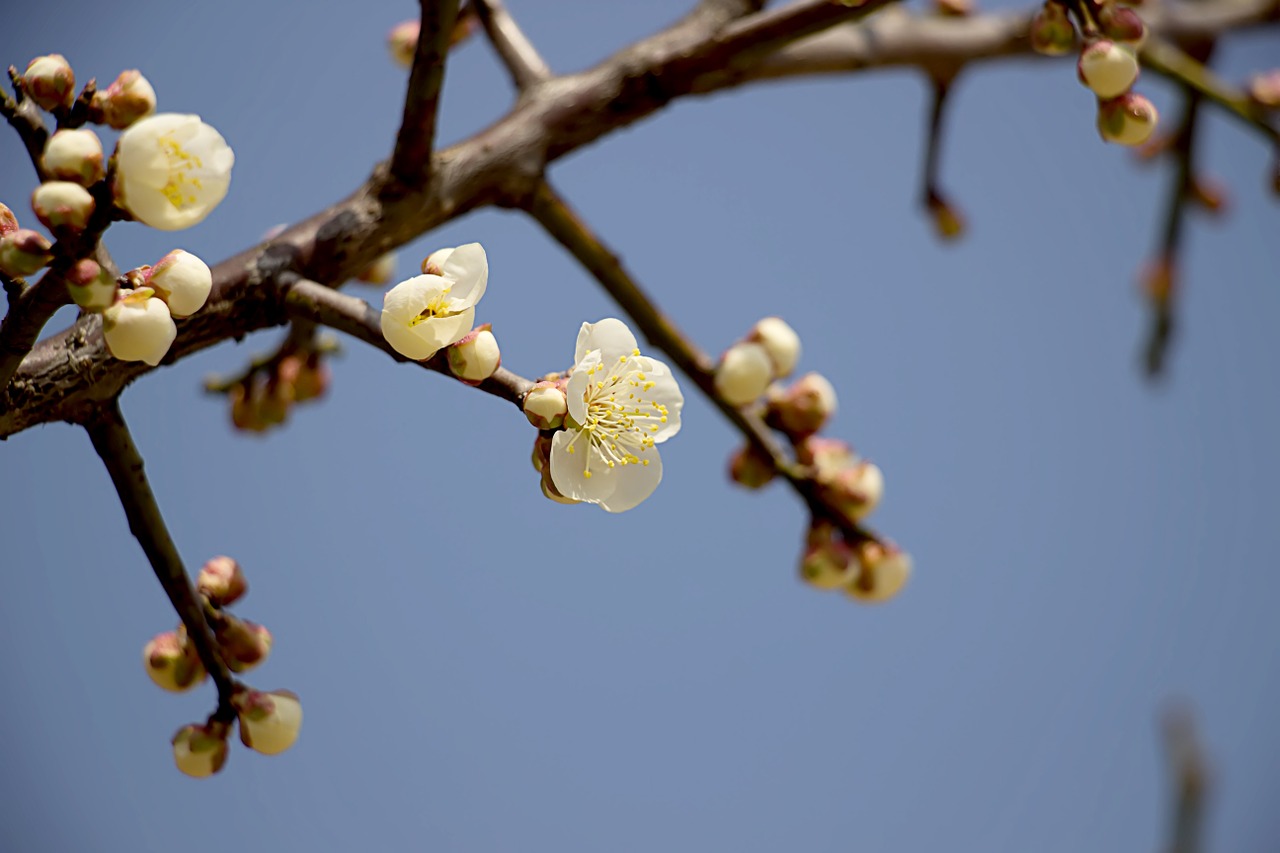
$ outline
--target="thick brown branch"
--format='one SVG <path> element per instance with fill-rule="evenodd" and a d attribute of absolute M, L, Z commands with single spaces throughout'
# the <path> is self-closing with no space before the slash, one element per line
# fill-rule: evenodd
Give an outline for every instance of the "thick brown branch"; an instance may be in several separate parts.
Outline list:
<path fill-rule="evenodd" d="M 31 350 L 41 331 L 58 309 L 71 302 L 66 285 L 63 272 L 51 269 L 37 282 L 28 288 L 12 301 L 8 312 L 0 323 L 0 389 L 6 387 L 25 357 Z"/>
<path fill-rule="evenodd" d="M 379 312 L 363 300 L 337 291 L 314 282 L 302 279 L 289 286 L 284 298 L 285 305 L 290 314 L 339 330 L 385 352 L 398 362 L 411 361 L 397 352 L 386 342 L 381 330 Z M 532 382 L 504 368 L 500 368 L 493 376 L 479 385 L 479 389 L 508 401 L 519 407 Z M 414 363 L 424 368 L 455 378 L 449 368 L 443 350 L 428 360 Z"/>
<path fill-rule="evenodd" d="M 444 68 L 458 10 L 458 0 L 420 0 L 421 26 L 407 89 L 402 120 L 391 162 L 391 174 L 406 187 L 421 187 L 429 179 L 440 96 L 444 78 Z"/>
<path fill-rule="evenodd" d="M 554 76 L 549 67 L 506 9 L 501 0 L 473 0 L 472 5 L 490 41 L 518 91 L 523 91 L 533 85 Z"/>
<path fill-rule="evenodd" d="M 218 652 L 199 599 L 168 530 L 145 473 L 143 461 L 119 409 L 118 402 L 114 400 L 97 410 L 94 418 L 84 424 L 96 451 L 102 460 L 115 487 L 132 533 L 142 548 L 165 592 L 183 624 L 218 692 L 218 716 L 229 720 L 234 714 L 230 703 L 236 684 Z"/>

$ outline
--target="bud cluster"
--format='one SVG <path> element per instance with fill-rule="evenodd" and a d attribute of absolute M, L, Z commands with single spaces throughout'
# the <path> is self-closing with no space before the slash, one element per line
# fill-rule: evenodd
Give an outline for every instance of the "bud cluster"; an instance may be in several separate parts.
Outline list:
<path fill-rule="evenodd" d="M 910 556 L 891 543 L 870 539 L 861 539 L 851 543 L 845 539 L 838 528 L 826 521 L 814 520 L 809 527 L 799 569 L 802 580 L 820 589 L 841 590 L 854 599 L 869 603 L 888 601 L 900 591 L 910 576 L 912 565 Z"/>
<path fill-rule="evenodd" d="M 331 371 L 323 355 L 323 347 L 294 349 L 251 368 L 245 376 L 221 390 L 229 396 L 231 421 L 235 428 L 242 431 L 260 434 L 285 423 L 294 405 L 319 400 L 326 395 L 331 383 Z"/>
<path fill-rule="evenodd" d="M 792 373 L 800 355 L 800 339 L 796 332 L 784 321 L 777 317 L 766 317 L 755 324 L 745 337 L 731 346 L 721 357 L 715 372 L 714 381 L 716 392 L 729 405 L 738 406 L 750 405 L 761 398 L 774 380 L 786 377 Z"/>

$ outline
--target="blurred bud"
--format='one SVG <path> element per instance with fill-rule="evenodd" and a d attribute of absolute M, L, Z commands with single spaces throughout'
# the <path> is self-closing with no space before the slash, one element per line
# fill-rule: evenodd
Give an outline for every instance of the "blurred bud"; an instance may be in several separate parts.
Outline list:
<path fill-rule="evenodd" d="M 1144 96 L 1131 92 L 1114 99 L 1099 102 L 1097 122 L 1098 130 L 1104 141 L 1131 146 L 1141 145 L 1150 138 L 1158 122 L 1158 114 L 1154 105 Z"/>
<path fill-rule="evenodd" d="M 535 439 L 531 455 L 531 463 L 535 471 L 542 473 L 549 465 L 549 460 L 552 443 L 551 439 L 540 434 Z"/>
<path fill-rule="evenodd" d="M 883 495 L 884 481 L 881 469 L 870 461 L 861 460 L 839 470 L 827 480 L 821 492 L 831 506 L 837 509 L 847 518 L 855 522 L 869 514 L 877 507 Z"/>
<path fill-rule="evenodd" d="M 255 398 L 255 404 L 259 415 L 266 427 L 281 425 L 287 421 L 290 407 L 294 401 L 294 390 L 292 386 L 281 381 L 275 376 L 264 382 L 256 382 L 251 392 Z"/>
<path fill-rule="evenodd" d="M 233 426 L 238 430 L 250 432 L 263 432 L 266 428 L 266 424 L 260 417 L 251 394 L 243 382 L 233 386 L 228 392 L 230 403 L 230 415 Z"/>
<path fill-rule="evenodd" d="M 882 602 L 891 599 L 902 589 L 911 574 L 912 566 L 910 556 L 891 543 L 868 541 L 860 542 L 855 550 L 857 561 L 861 569 L 856 576 L 846 587 L 846 593 L 863 602 Z"/>
<path fill-rule="evenodd" d="M 105 173 L 103 148 L 99 137 L 91 129 L 66 129 L 55 132 L 45 145 L 42 157 L 42 167 L 51 178 L 73 182 L 88 187 L 104 177 Z"/>
<path fill-rule="evenodd" d="M 180 728 L 171 740 L 176 767 L 184 774 L 197 778 L 205 778 L 218 772 L 224 765 L 228 755 L 227 728 L 224 724 L 213 723 L 204 725 L 190 724 Z"/>
<path fill-rule="evenodd" d="M 938 14 L 945 17 L 967 17 L 973 12 L 973 5 L 972 0 L 934 0 L 934 5 Z"/>
<path fill-rule="evenodd" d="M 730 459 L 729 473 L 732 480 L 747 489 L 758 489 L 768 484 L 774 477 L 776 472 L 771 461 L 750 445 L 746 445 L 735 452 Z"/>
<path fill-rule="evenodd" d="M 960 238 L 966 230 L 966 223 L 962 212 L 939 193 L 934 191 L 929 194 L 927 201 L 927 206 L 935 232 L 941 239 L 951 241 Z"/>
<path fill-rule="evenodd" d="M 1188 189 L 1190 198 L 1198 205 L 1207 212 L 1216 215 L 1221 215 L 1227 212 L 1229 202 L 1226 188 L 1221 182 L 1214 179 L 1201 176 L 1192 178 Z"/>
<path fill-rule="evenodd" d="M 448 364 L 453 375 L 465 383 L 471 385 L 478 385 L 493 375 L 500 366 L 501 356 L 496 337 L 492 334 L 490 324 L 484 324 L 474 329 L 460 340 L 450 345 L 446 352 Z"/>
<path fill-rule="evenodd" d="M 293 353 L 281 359 L 276 369 L 277 376 L 280 381 L 293 387 L 293 400 L 300 403 L 323 397 L 327 392 L 331 379 L 331 371 L 318 352 L 310 352 L 305 359 Z"/>
<path fill-rule="evenodd" d="M 1106 39 L 1099 39 L 1086 45 L 1080 56 L 1077 67 L 1080 81 L 1103 100 L 1115 98 L 1129 91 L 1139 74 L 1138 61 L 1131 50 Z"/>
<path fill-rule="evenodd" d="M 726 402 L 734 406 L 748 405 L 762 396 L 773 376 L 773 363 L 765 347 L 761 344 L 749 342 L 739 342 L 730 347 L 722 356 L 715 372 L 714 383 L 718 395 Z"/>
<path fill-rule="evenodd" d="M 117 130 L 123 130 L 137 121 L 154 113 L 157 102 L 155 91 L 147 79 L 136 69 L 124 70 L 105 90 L 95 93 L 92 104 L 93 110 L 101 117 L 101 121 Z"/>
<path fill-rule="evenodd" d="M 855 578 L 859 570 L 853 551 L 839 536 L 838 532 L 828 522 L 814 521 L 809 528 L 806 545 L 799 567 L 800 576 L 803 581 L 821 589 L 836 589 L 846 586 Z"/>
<path fill-rule="evenodd" d="M 197 590 L 208 599 L 210 603 L 218 607 L 225 607 L 235 602 L 247 593 L 247 581 L 238 562 L 227 556 L 217 556 L 207 561 L 201 569 L 197 578 Z"/>
<path fill-rule="evenodd" d="M 1030 27 L 1029 37 L 1032 48 L 1038 53 L 1051 56 L 1064 55 L 1074 50 L 1076 42 L 1076 31 L 1069 18 L 1065 6 L 1051 0 L 1033 17 Z"/>
<path fill-rule="evenodd" d="M 543 380 L 535 383 L 525 395 L 523 403 L 523 410 L 530 423 L 540 430 L 555 429 L 563 425 L 568 410 L 565 390 L 559 382 Z"/>
<path fill-rule="evenodd" d="M 210 268 L 197 256 L 181 249 L 171 251 L 146 271 L 143 284 L 154 289 L 157 297 L 164 300 L 174 318 L 185 318 L 199 311 L 204 305 L 211 291 L 212 277 Z"/>
<path fill-rule="evenodd" d="M 212 625 L 215 639 L 222 657 L 231 671 L 238 673 L 247 671 L 266 660 L 272 647 L 273 641 L 272 635 L 264 626 L 223 613 L 221 618 Z"/>
<path fill-rule="evenodd" d="M 296 695 L 289 691 L 281 690 L 266 692 L 248 690 L 236 694 L 231 701 L 238 713 L 241 739 L 245 746 L 264 754 L 273 755 L 287 750 L 297 739 L 302 721 L 302 708 Z"/>
<path fill-rule="evenodd" d="M 181 692 L 189 689 L 200 683 L 205 677 L 205 670 L 194 647 L 187 639 L 185 629 L 157 634 L 144 648 L 143 660 L 148 675 L 155 684 L 168 691 Z"/>
<path fill-rule="evenodd" d="M 75 100 L 75 75 L 66 58 L 59 54 L 52 54 L 32 59 L 21 77 L 24 91 L 38 106 L 47 111 L 52 111 L 59 108 L 69 108 Z"/>
<path fill-rule="evenodd" d="M 1250 99 L 1260 106 L 1267 108 L 1273 108 L 1280 107 L 1280 68 L 1253 75 L 1248 84 L 1247 91 Z"/>
<path fill-rule="evenodd" d="M 1161 256 L 1144 267 L 1141 273 L 1139 282 L 1142 291 L 1147 298 L 1158 305 L 1168 302 L 1174 290 L 1176 283 L 1176 267 L 1171 257 Z"/>
<path fill-rule="evenodd" d="M 397 64 L 405 68 L 411 68 L 415 53 L 420 29 L 419 19 L 405 21 L 395 26 L 388 35 L 388 49 L 393 60 Z"/>
<path fill-rule="evenodd" d="M 540 482 L 540 486 L 543 496 L 556 503 L 570 505 L 580 503 L 577 500 L 563 496 L 556 489 L 548 474 L 544 472 Z"/>
<path fill-rule="evenodd" d="M 19 224 L 16 216 L 8 206 L 0 202 L 0 237 L 1 237 L 19 229 Z"/>
<path fill-rule="evenodd" d="M 1178 134 L 1174 133 L 1153 135 L 1148 141 L 1136 147 L 1134 153 L 1140 162 L 1150 162 L 1170 151 L 1177 139 Z"/>
<path fill-rule="evenodd" d="M 810 435 L 805 437 L 795 445 L 797 462 L 814 468 L 814 479 L 820 483 L 831 482 L 839 472 L 853 465 L 858 460 L 852 448 L 846 441 L 814 435 Z"/>
<path fill-rule="evenodd" d="M 1131 9 L 1113 2 L 1105 2 L 1097 12 L 1097 22 L 1103 35 L 1110 39 L 1124 43 L 1135 50 L 1140 48 L 1146 37 L 1146 28 L 1141 18 Z"/>
<path fill-rule="evenodd" d="M 819 431 L 837 410 L 837 400 L 834 388 L 826 378 L 815 372 L 811 372 L 784 389 L 771 389 L 765 416 L 767 423 L 795 438 L 800 438 Z"/>
<path fill-rule="evenodd" d="M 773 378 L 782 378 L 790 375 L 799 359 L 801 351 L 801 344 L 799 336 L 789 324 L 777 317 L 766 317 L 756 323 L 746 337 L 746 341 L 760 344 L 765 348 L 773 367 Z"/>
<path fill-rule="evenodd" d="M 52 230 L 64 229 L 72 231 L 81 231 L 86 227 L 95 209 L 94 197 L 83 187 L 70 181 L 46 181 L 38 186 L 32 195 L 31 204 L 37 218 L 47 227 Z"/>
<path fill-rule="evenodd" d="M 395 273 L 397 265 L 397 256 L 395 252 L 385 252 L 357 275 L 357 280 L 368 284 L 379 285 L 384 285 L 390 282 Z"/>
<path fill-rule="evenodd" d="M 117 301 L 103 312 L 103 335 L 108 351 L 117 359 L 127 361 L 142 361 L 152 366 L 158 365 L 176 337 L 176 328 L 166 304 L 153 296 L 150 287 L 136 290 L 119 290 Z"/>
<path fill-rule="evenodd" d="M 65 276 L 69 294 L 76 305 L 88 312 L 101 313 L 115 303 L 117 289 L 117 282 L 93 260 L 85 259 L 75 263 Z"/>
<path fill-rule="evenodd" d="M 49 263 L 52 259 L 50 241 L 39 232 L 28 229 L 16 229 L 0 236 L 0 270 L 9 276 L 22 277 L 33 275 Z"/>

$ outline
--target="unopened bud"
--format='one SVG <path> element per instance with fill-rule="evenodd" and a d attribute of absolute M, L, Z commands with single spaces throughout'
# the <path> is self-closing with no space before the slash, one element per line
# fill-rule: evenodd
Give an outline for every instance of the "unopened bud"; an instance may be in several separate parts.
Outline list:
<path fill-rule="evenodd" d="M 420 30 L 420 23 L 418 19 L 405 21 L 395 26 L 388 35 L 388 49 L 393 60 L 397 64 L 405 68 L 410 68 L 413 62 Z"/>
<path fill-rule="evenodd" d="M 247 591 L 247 581 L 238 562 L 227 556 L 216 556 L 205 563 L 198 574 L 196 586 L 199 593 L 203 595 L 214 605 L 220 607 L 228 606 L 243 597 Z"/>
<path fill-rule="evenodd" d="M 749 342 L 739 342 L 730 347 L 722 356 L 715 372 L 714 383 L 718 395 L 726 402 L 734 406 L 748 405 L 763 395 L 773 375 L 773 363 L 765 347 L 761 344 Z"/>
<path fill-rule="evenodd" d="M 55 132 L 45 145 L 42 160 L 43 169 L 51 178 L 69 181 L 88 187 L 105 176 L 103 149 L 99 137 L 91 129 L 65 129 Z"/>
<path fill-rule="evenodd" d="M 69 108 L 75 100 L 75 75 L 66 58 L 59 54 L 52 54 L 32 59 L 22 76 L 23 90 L 39 106 L 48 112 L 60 108 Z"/>
<path fill-rule="evenodd" d="M 312 352 L 305 359 L 297 355 L 289 355 L 281 359 L 276 371 L 279 381 L 292 387 L 294 402 L 304 402 L 323 397 L 327 392 L 331 379 L 331 371 L 318 353 Z"/>
<path fill-rule="evenodd" d="M 232 387 L 227 393 L 231 403 L 230 415 L 233 426 L 238 430 L 259 433 L 264 432 L 268 427 L 259 410 L 257 399 L 244 384 L 240 383 Z"/>
<path fill-rule="evenodd" d="M 501 354 L 496 338 L 491 331 L 488 323 L 474 329 L 461 339 L 447 348 L 447 360 L 451 371 L 455 377 L 470 385 L 478 385 L 493 375 L 501 364 Z"/>
<path fill-rule="evenodd" d="M 1144 96 L 1130 92 L 1114 99 L 1099 102 L 1097 125 L 1100 134 L 1104 141 L 1131 146 L 1141 145 L 1150 138 L 1158 123 L 1158 114 L 1154 105 Z"/>
<path fill-rule="evenodd" d="M 43 268 L 52 260 L 51 243 L 43 234 L 30 229 L 16 229 L 0 236 L 0 270 L 9 276 L 22 277 L 33 275 Z"/>
<path fill-rule="evenodd" d="M 393 252 L 385 252 L 357 275 L 357 280 L 368 284 L 379 285 L 384 285 L 390 282 L 395 273 L 397 264 L 397 255 Z"/>
<path fill-rule="evenodd" d="M 832 482 L 839 472 L 851 466 L 858 460 L 853 449 L 846 441 L 809 434 L 795 445 L 797 462 L 814 468 L 814 479 L 820 483 Z"/>
<path fill-rule="evenodd" d="M 66 275 L 68 292 L 75 304 L 86 311 L 93 313 L 102 313 L 116 301 L 117 283 L 97 262 L 85 258 L 73 265 Z"/>
<path fill-rule="evenodd" d="M 1146 37 L 1146 28 L 1141 18 L 1131 9 L 1112 2 L 1107 2 L 1102 5 L 1097 14 L 1097 21 L 1102 34 L 1115 41 L 1124 43 L 1134 49 L 1140 48 Z"/>
<path fill-rule="evenodd" d="M 155 684 L 168 691 L 181 692 L 192 688 L 203 680 L 206 673 L 195 649 L 186 636 L 185 630 L 167 632 L 157 635 L 144 647 L 143 660 L 148 675 Z"/>
<path fill-rule="evenodd" d="M 1257 105 L 1269 108 L 1280 107 L 1280 68 L 1256 74 L 1250 79 L 1247 90 L 1249 96 Z"/>
<path fill-rule="evenodd" d="M 543 380 L 534 384 L 526 394 L 523 403 L 523 409 L 529 422 L 540 430 L 555 429 L 563 425 L 568 410 L 566 394 L 563 387 L 557 382 Z"/>
<path fill-rule="evenodd" d="M 1203 209 L 1207 212 L 1216 215 L 1221 215 L 1227 212 L 1228 202 L 1228 195 L 1226 189 L 1221 182 L 1211 178 L 1201 177 L 1193 177 L 1190 182 L 1189 189 L 1190 198 Z"/>
<path fill-rule="evenodd" d="M 878 506 L 884 492 L 884 479 L 881 469 L 872 462 L 861 460 L 841 470 L 832 476 L 822 490 L 824 496 L 831 505 L 852 521 L 857 521 L 869 514 Z"/>
<path fill-rule="evenodd" d="M 286 751 L 297 739 L 302 721 L 302 708 L 296 695 L 289 691 L 279 690 L 267 692 L 249 690 L 238 693 L 231 700 L 238 713 L 241 739 L 244 745 L 260 753 L 271 755 Z"/>
<path fill-rule="evenodd" d="M 229 752 L 227 739 L 228 731 L 224 724 L 213 723 L 204 725 L 198 724 L 188 724 L 177 731 L 171 740 L 176 767 L 186 775 L 198 778 L 205 778 L 218 772 L 224 765 Z"/>
<path fill-rule="evenodd" d="M 540 433 L 535 440 L 531 455 L 531 463 L 535 471 L 541 473 L 548 468 L 552 443 L 552 439 L 543 436 Z"/>
<path fill-rule="evenodd" d="M 909 555 L 890 543 L 863 541 L 856 549 L 856 556 L 860 569 L 856 576 L 845 588 L 849 595 L 863 602 L 882 602 L 891 599 L 902 589 L 911 574 L 912 563 Z"/>
<path fill-rule="evenodd" d="M 821 589 L 836 589 L 846 586 L 855 578 L 859 570 L 853 551 L 839 536 L 838 532 L 828 522 L 814 522 L 808 532 L 806 545 L 799 567 L 800 576 L 803 581 Z"/>
<path fill-rule="evenodd" d="M 756 323 L 746 338 L 750 342 L 758 343 L 764 347 L 773 365 L 773 378 L 782 378 L 790 375 L 799 359 L 801 351 L 801 343 L 798 334 L 783 319 L 776 317 L 766 317 Z"/>
<path fill-rule="evenodd" d="M 732 480 L 747 489 L 758 489 L 768 484 L 775 476 L 776 472 L 771 460 L 750 445 L 746 445 L 734 453 L 730 460 L 729 473 Z"/>
<path fill-rule="evenodd" d="M 212 625 L 216 643 L 223 659 L 232 672 L 245 672 L 266 660 L 272 647 L 273 641 L 272 635 L 264 626 L 223 613 L 222 618 Z"/>
<path fill-rule="evenodd" d="M 115 358 L 125 361 L 142 361 L 152 366 L 158 365 L 176 337 L 176 328 L 166 304 L 161 300 L 154 298 L 149 287 L 131 291 L 121 290 L 116 302 L 103 312 L 103 335 L 108 350 Z"/>
<path fill-rule="evenodd" d="M 68 181 L 46 181 L 38 186 L 32 195 L 31 204 L 37 218 L 47 227 L 52 230 L 81 231 L 86 227 L 95 209 L 95 203 L 91 194 L 79 184 Z"/>
<path fill-rule="evenodd" d="M 1099 39 L 1085 46 L 1078 61 L 1078 76 L 1082 83 L 1102 99 L 1113 99 L 1129 91 L 1139 75 L 1138 61 L 1131 50 L 1107 39 Z"/>
<path fill-rule="evenodd" d="M 1065 7 L 1053 0 L 1049 0 L 1033 19 L 1030 26 L 1029 37 L 1033 50 L 1043 55 L 1064 55 L 1071 52 L 1076 46 L 1076 32 L 1069 18 Z"/>
<path fill-rule="evenodd" d="M 771 391 L 766 412 L 766 422 L 794 437 L 802 437 L 819 431 L 837 410 L 837 400 L 834 388 L 826 378 L 817 373 L 808 373 L 785 389 Z"/>
<path fill-rule="evenodd" d="M 19 229 L 19 224 L 16 216 L 8 206 L 0 202 L 0 237 L 1 237 Z"/>
<path fill-rule="evenodd" d="M 935 232 L 941 239 L 949 241 L 956 240 L 963 236 L 966 229 L 966 221 L 960 210 L 939 193 L 933 191 L 928 198 L 927 207 Z"/>
<path fill-rule="evenodd" d="M 211 291 L 212 275 L 210 268 L 197 256 L 181 249 L 176 249 L 169 252 L 145 273 L 143 284 L 153 289 L 157 297 L 165 301 L 173 318 L 185 318 L 199 311 L 204 305 Z"/>
<path fill-rule="evenodd" d="M 93 100 L 93 109 L 101 115 L 101 120 L 114 129 L 122 130 L 155 111 L 157 101 L 155 91 L 147 79 L 136 69 L 122 71 L 115 80 L 105 90 L 95 93 Z"/>
<path fill-rule="evenodd" d="M 1175 263 L 1167 256 L 1162 256 L 1149 263 L 1143 268 L 1139 281 L 1141 289 L 1145 296 L 1155 304 L 1160 305 L 1167 303 L 1174 291 L 1177 279 Z"/>

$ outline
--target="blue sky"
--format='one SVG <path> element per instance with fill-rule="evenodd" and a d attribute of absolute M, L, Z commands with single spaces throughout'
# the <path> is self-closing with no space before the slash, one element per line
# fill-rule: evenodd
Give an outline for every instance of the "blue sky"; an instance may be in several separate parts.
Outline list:
<path fill-rule="evenodd" d="M 1092 103 L 1068 64 L 1016 62 L 974 68 L 958 82 L 943 180 L 973 226 L 962 244 L 939 246 L 915 206 L 925 93 L 918 74 L 901 71 L 771 85 L 683 102 L 556 164 L 553 179 L 691 337 L 717 353 L 763 315 L 781 314 L 803 335 L 803 367 L 829 376 L 842 403 L 832 429 L 885 469 L 888 491 L 872 522 L 912 551 L 917 574 L 895 602 L 870 609 L 803 586 L 794 576 L 805 516 L 786 489 L 742 493 L 723 474 L 735 435 L 690 388 L 682 433 L 662 448 L 666 479 L 650 501 L 621 516 L 544 501 L 527 460 L 534 433 L 514 408 L 347 341 L 329 397 L 265 439 L 232 433 L 222 404 L 199 391 L 205 373 L 234 371 L 278 332 L 215 348 L 132 386 L 121 400 L 177 543 L 191 566 L 225 552 L 246 566 L 252 590 L 238 611 L 272 629 L 277 646 L 250 682 L 299 692 L 307 717 L 298 746 L 275 759 L 236 749 L 220 777 L 191 781 L 172 769 L 169 735 L 212 709 L 212 689 L 165 695 L 144 676 L 140 647 L 174 620 L 84 434 L 66 425 L 26 431 L 0 447 L 0 531 L 6 588 L 0 599 L 0 833 L 12 851 L 128 851 L 256 849 L 525 851 L 1152 850 L 1162 839 L 1169 799 L 1156 719 L 1172 699 L 1192 705 L 1215 767 L 1210 849 L 1270 850 L 1280 835 L 1272 794 L 1280 782 L 1277 480 L 1280 476 L 1277 202 L 1267 191 L 1268 150 L 1260 140 L 1212 111 L 1201 144 L 1206 168 L 1232 187 L 1232 216 L 1188 229 L 1181 330 L 1164 383 L 1145 384 L 1137 367 L 1146 318 L 1132 281 L 1155 236 L 1168 174 L 1096 141 Z M 119 2 L 108 10 L 77 2 L 31 5 L 0 32 L 5 63 L 62 51 L 83 79 L 138 66 L 156 86 L 162 110 L 200 113 L 237 153 L 230 196 L 202 226 L 176 235 L 119 224 L 107 241 L 125 267 L 152 262 L 176 246 L 215 261 L 347 194 L 392 147 L 405 77 L 383 50 L 385 31 L 414 12 L 415 3 L 193 4 Z M 493 323 L 507 366 L 530 377 L 567 364 L 579 324 L 618 313 L 577 266 L 518 214 L 485 210 L 401 250 L 401 276 L 433 248 L 481 240 L 492 269 L 479 320 Z M 508 3 L 555 71 L 580 69 L 675 18 L 687 3 Z M 440 138 L 461 140 L 509 107 L 509 86 L 485 44 L 460 49 L 448 68 Z M 14 137 L 0 133 L 0 197 L 21 214 L 34 178 Z M 1275 60 L 1275 32 L 1226 42 L 1220 67 L 1230 79 Z M 1140 87 L 1172 116 L 1171 90 L 1148 74 Z"/>

